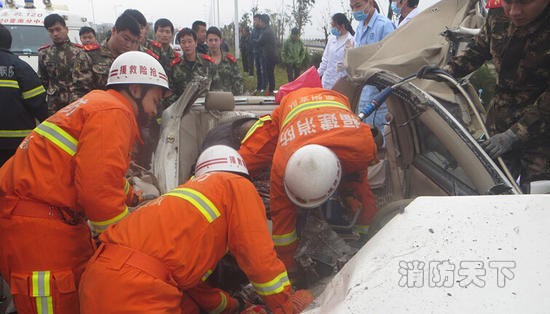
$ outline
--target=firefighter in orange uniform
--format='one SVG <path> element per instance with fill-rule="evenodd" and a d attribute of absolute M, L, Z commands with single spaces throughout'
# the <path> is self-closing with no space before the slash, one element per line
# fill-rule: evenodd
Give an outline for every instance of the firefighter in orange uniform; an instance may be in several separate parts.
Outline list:
<path fill-rule="evenodd" d="M 239 151 L 246 163 L 252 176 L 272 164 L 270 179 L 270 210 L 273 223 L 273 238 L 278 255 L 291 273 L 298 271 L 294 259 L 299 237 L 296 230 L 296 207 L 311 208 L 321 205 L 338 190 L 340 197 L 348 203 L 348 207 L 363 208 L 354 230 L 365 236 L 370 222 L 376 211 L 376 205 L 367 177 L 367 167 L 375 159 L 376 147 L 369 126 L 361 122 L 351 111 L 347 97 L 335 91 L 322 89 L 319 76 L 310 69 L 296 80 L 281 88 L 277 96 L 281 103 L 270 116 L 261 117 L 251 128 L 243 141 Z"/>
<path fill-rule="evenodd" d="M 111 67 L 107 90 L 95 90 L 62 109 L 35 128 L 23 141 L 14 155 L 0 170 L 0 237 L 3 242 L 0 252 L 0 269 L 2 276 L 8 280 L 19 313 L 79 313 L 78 284 L 86 263 L 93 254 L 95 246 L 87 222 L 87 218 L 95 232 L 100 233 L 127 215 L 128 211 L 125 201 L 125 175 L 130 161 L 129 157 L 134 140 L 139 139 L 137 117 L 156 114 L 156 108 L 168 87 L 168 82 L 160 64 L 147 54 L 140 52 L 127 52 L 116 59 Z"/>
<path fill-rule="evenodd" d="M 253 185 L 248 178 L 248 172 L 242 159 L 234 149 L 223 145 L 215 145 L 206 149 L 199 157 L 194 178 L 141 208 L 116 225 L 110 228 L 100 236 L 102 244 L 90 261 L 82 277 L 79 289 L 82 313 L 134 312 L 149 313 L 198 313 L 200 305 L 204 311 L 219 313 L 230 313 L 239 309 L 239 302 L 221 290 L 211 288 L 205 282 L 218 262 L 228 251 L 232 253 L 258 293 L 274 313 L 298 313 L 308 304 L 303 301 L 303 293 L 292 294 L 291 287 L 284 264 L 277 258 L 266 222 L 265 208 Z"/>

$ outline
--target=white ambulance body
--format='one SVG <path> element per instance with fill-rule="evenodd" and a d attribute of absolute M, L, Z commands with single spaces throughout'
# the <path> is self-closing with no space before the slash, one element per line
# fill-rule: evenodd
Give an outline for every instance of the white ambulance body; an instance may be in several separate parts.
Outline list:
<path fill-rule="evenodd" d="M 51 14 L 56 13 L 64 17 L 67 26 L 69 30 L 69 37 L 72 42 L 80 42 L 79 35 L 79 31 L 82 26 L 90 26 L 86 18 L 67 11 L 66 6 L 53 6 L 50 1 L 45 0 L 43 8 L 38 8 L 30 1 L 25 1 L 25 7 L 22 7 L 12 1 L 6 1 L 5 8 L 0 9 L 0 23 L 7 27 L 10 31 L 12 36 L 12 44 L 11 51 L 17 55 L 23 60 L 30 64 L 36 72 L 38 68 L 38 49 L 42 46 L 51 43 L 51 41 L 43 23 L 45 17 Z"/>

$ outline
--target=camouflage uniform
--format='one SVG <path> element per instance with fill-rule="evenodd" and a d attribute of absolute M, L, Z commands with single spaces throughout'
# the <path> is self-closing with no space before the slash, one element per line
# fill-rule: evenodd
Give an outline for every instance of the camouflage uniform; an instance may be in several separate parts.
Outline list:
<path fill-rule="evenodd" d="M 78 54 L 83 51 L 82 45 L 73 43 L 68 40 L 60 45 L 48 45 L 41 47 L 38 51 L 38 73 L 43 85 L 46 87 L 47 95 L 48 111 L 52 114 L 78 98 L 75 92 L 72 72 L 75 59 Z"/>
<path fill-rule="evenodd" d="M 102 43 L 102 46 L 96 44 L 84 46 L 84 51 L 77 55 L 73 72 L 73 76 L 78 97 L 81 97 L 92 90 L 97 89 L 105 89 L 111 64 L 116 57 L 107 47 L 107 40 Z"/>
<path fill-rule="evenodd" d="M 222 59 L 220 63 L 213 66 L 212 79 L 210 90 L 221 90 L 231 92 L 235 95 L 242 95 L 243 93 L 244 87 L 242 75 L 236 60 L 235 57 L 230 54 L 226 53 L 222 53 Z"/>
<path fill-rule="evenodd" d="M 197 54 L 196 61 L 192 63 L 188 62 L 183 58 L 179 58 L 173 66 L 172 75 L 169 79 L 170 86 L 174 94 L 165 100 L 165 104 L 169 105 L 178 99 L 184 91 L 188 83 L 192 81 L 195 76 L 202 76 L 209 77 L 211 74 L 214 61 L 210 56 L 203 54 Z"/>
<path fill-rule="evenodd" d="M 164 50 L 161 43 L 151 40 L 147 40 L 146 44 L 142 47 L 143 51 L 151 55 L 156 59 L 157 59 L 164 69 L 168 77 L 170 78 L 172 74 L 172 68 L 178 61 L 181 57 L 173 50 L 170 45 L 168 51 Z"/>
<path fill-rule="evenodd" d="M 502 156 L 514 175 L 520 174 L 523 183 L 540 179 L 550 179 L 550 97 L 549 93 L 550 71 L 550 5 L 536 20 L 522 27 L 517 27 L 505 16 L 502 8 L 490 10 L 481 32 L 468 47 L 463 55 L 453 58 L 448 64 L 445 69 L 456 77 L 461 77 L 475 70 L 486 61 L 492 59 L 498 76 L 495 95 L 491 102 L 486 123 L 491 134 L 501 133 L 510 128 L 520 139 L 520 143 L 509 152 Z"/>

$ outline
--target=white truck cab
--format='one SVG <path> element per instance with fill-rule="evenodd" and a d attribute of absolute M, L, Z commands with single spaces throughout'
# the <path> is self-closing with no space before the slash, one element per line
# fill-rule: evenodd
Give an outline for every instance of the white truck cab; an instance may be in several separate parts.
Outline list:
<path fill-rule="evenodd" d="M 51 14 L 56 13 L 64 17 L 67 26 L 69 30 L 69 37 L 72 42 L 80 43 L 79 34 L 80 28 L 84 26 L 90 26 L 86 18 L 70 12 L 66 6 L 55 6 L 48 0 L 43 0 L 44 8 L 36 8 L 33 0 L 25 0 L 23 8 L 12 0 L 8 0 L 5 4 L 5 8 L 0 9 L 0 23 L 7 27 L 10 31 L 12 36 L 12 44 L 11 51 L 29 64 L 36 72 L 38 69 L 38 49 L 42 46 L 51 42 L 43 23 L 45 17 Z"/>

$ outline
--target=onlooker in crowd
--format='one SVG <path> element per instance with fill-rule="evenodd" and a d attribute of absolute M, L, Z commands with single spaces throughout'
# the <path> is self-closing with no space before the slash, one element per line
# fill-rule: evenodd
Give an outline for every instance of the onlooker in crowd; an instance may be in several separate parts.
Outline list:
<path fill-rule="evenodd" d="M 0 83 L 0 127 L 0 167 L 13 155 L 21 142 L 36 126 L 35 120 L 42 121 L 48 117 L 48 108 L 46 102 L 46 92 L 39 78 L 34 70 L 24 61 L 20 59 L 10 51 L 12 40 L 9 30 L 0 23 Z"/>
<path fill-rule="evenodd" d="M 222 38 L 222 40 L 220 46 L 221 51 L 225 53 L 225 52 L 229 52 L 229 46 L 226 41 Z"/>
<path fill-rule="evenodd" d="M 174 27 L 170 20 L 163 18 L 156 20 L 154 27 L 154 34 L 156 41 L 152 40 L 147 40 L 145 47 L 145 51 L 157 59 L 161 64 L 165 70 L 167 75 L 171 78 L 172 69 L 177 59 L 181 57 L 173 50 L 171 44 L 174 34 Z"/>
<path fill-rule="evenodd" d="M 255 94 L 263 93 L 265 89 L 265 59 L 262 48 L 259 43 L 261 37 L 264 30 L 261 26 L 262 25 L 261 18 L 261 14 L 255 14 L 253 17 L 253 28 L 250 39 L 251 45 L 256 71 L 257 82 L 256 87 Z"/>
<path fill-rule="evenodd" d="M 384 38 L 395 29 L 395 25 L 385 16 L 378 13 L 374 0 L 350 0 L 350 6 L 352 10 L 353 18 L 359 22 L 355 35 L 355 46 L 358 47 L 378 42 Z M 366 122 L 382 131 L 385 122 L 385 118 L 387 111 L 387 107 L 384 103 L 377 111 L 367 118 Z M 379 91 L 375 86 L 369 85 L 365 85 L 362 91 L 358 108 L 360 112 L 369 104 L 372 99 Z"/>
<path fill-rule="evenodd" d="M 354 38 L 353 36 L 355 33 L 350 23 L 345 14 L 337 13 L 332 16 L 331 23 L 331 35 L 324 50 L 321 63 L 318 70 L 319 75 L 322 77 L 322 86 L 326 89 L 332 89 L 337 80 L 347 75 L 343 63 L 343 61 L 346 49 L 354 47 Z"/>
<path fill-rule="evenodd" d="M 265 62 L 265 73 L 264 77 L 265 81 L 266 95 L 273 95 L 275 88 L 275 79 L 274 72 L 275 66 L 279 61 L 279 57 L 277 41 L 276 35 L 270 25 L 270 17 L 266 14 L 262 14 L 260 17 L 261 24 L 260 24 L 263 30 L 259 39 L 258 44 L 261 49 L 264 56 Z"/>
<path fill-rule="evenodd" d="M 301 67 L 303 63 L 306 56 L 306 50 L 304 45 L 300 38 L 300 32 L 298 28 L 292 28 L 290 38 L 285 41 L 283 45 L 283 50 L 281 54 L 281 59 L 282 63 L 286 66 L 288 81 L 292 81 L 297 78 L 300 74 Z"/>
<path fill-rule="evenodd" d="M 197 51 L 202 54 L 208 54 L 208 47 L 206 43 L 206 36 L 207 26 L 205 22 L 203 21 L 198 20 L 192 23 L 192 30 L 196 33 L 197 37 Z"/>
<path fill-rule="evenodd" d="M 238 66 L 236 58 L 231 54 L 222 52 L 220 47 L 222 39 L 221 31 L 216 27 L 210 27 L 207 32 L 207 41 L 209 53 L 214 61 L 214 65 L 212 68 L 212 80 L 210 90 L 221 90 L 231 92 L 235 95 L 242 95 L 244 86 L 241 72 Z"/>
<path fill-rule="evenodd" d="M 125 13 L 133 17 L 138 23 L 140 27 L 140 35 L 138 44 L 139 44 L 138 48 L 137 49 L 142 51 L 146 50 L 142 47 L 144 47 L 146 43 L 146 38 L 148 30 L 148 24 L 146 18 L 139 10 L 133 9 L 127 9 L 122 13 L 124 14 Z"/>
<path fill-rule="evenodd" d="M 182 58 L 178 59 L 175 63 L 172 76 L 170 79 L 171 85 L 174 95 L 168 98 L 168 105 L 175 101 L 184 91 L 188 83 L 192 81 L 195 77 L 200 76 L 207 77 L 211 76 L 212 69 L 211 69 L 214 63 L 214 59 L 208 55 L 198 53 L 197 46 L 198 35 L 191 28 L 183 28 L 178 33 L 176 37 L 182 50 L 183 54 Z"/>
<path fill-rule="evenodd" d="M 254 76 L 254 62 L 251 44 L 250 41 L 250 28 L 247 26 L 240 28 L 240 38 L 239 43 L 243 68 L 244 72 L 250 76 Z"/>
<path fill-rule="evenodd" d="M 95 30 L 92 28 L 87 26 L 83 26 L 79 31 L 79 35 L 82 45 L 85 45 L 98 44 Z"/>
<path fill-rule="evenodd" d="M 76 56 L 83 51 L 82 45 L 71 42 L 68 36 L 68 28 L 63 17 L 58 14 L 50 14 L 44 18 L 44 26 L 47 30 L 53 44 L 46 45 L 38 49 L 38 74 L 42 81 L 42 85 L 46 86 L 48 109 L 51 115 L 79 97 L 75 92 L 74 82 L 72 70 Z"/>
<path fill-rule="evenodd" d="M 400 27 L 404 25 L 420 12 L 417 7 L 419 3 L 419 0 L 397 0 L 391 2 L 391 8 L 394 14 L 399 16 L 397 27 Z"/>
<path fill-rule="evenodd" d="M 140 27 L 137 21 L 131 16 L 127 14 L 123 14 L 117 18 L 111 32 L 111 36 L 100 45 L 89 45 L 85 47 L 84 51 L 78 54 L 76 60 L 74 67 L 73 76 L 75 80 L 76 92 L 80 97 L 92 90 L 105 88 L 109 74 L 109 70 L 114 59 L 123 53 L 128 51 L 137 50 L 140 33 Z"/>
<path fill-rule="evenodd" d="M 454 76 L 462 77 L 474 71 L 488 60 L 492 60 L 497 74 L 496 91 L 489 108 L 486 124 L 492 137 L 484 144 L 484 148 L 492 158 L 502 157 L 515 178 L 520 177 L 521 184 L 525 187 L 532 181 L 541 180 L 550 180 L 550 62 L 550 34 L 549 30 L 550 10 L 549 0 L 535 0 L 529 1 L 507 0 L 502 2 L 502 8 L 490 9 L 486 20 L 479 33 L 463 54 L 450 60 L 444 69 Z"/>

